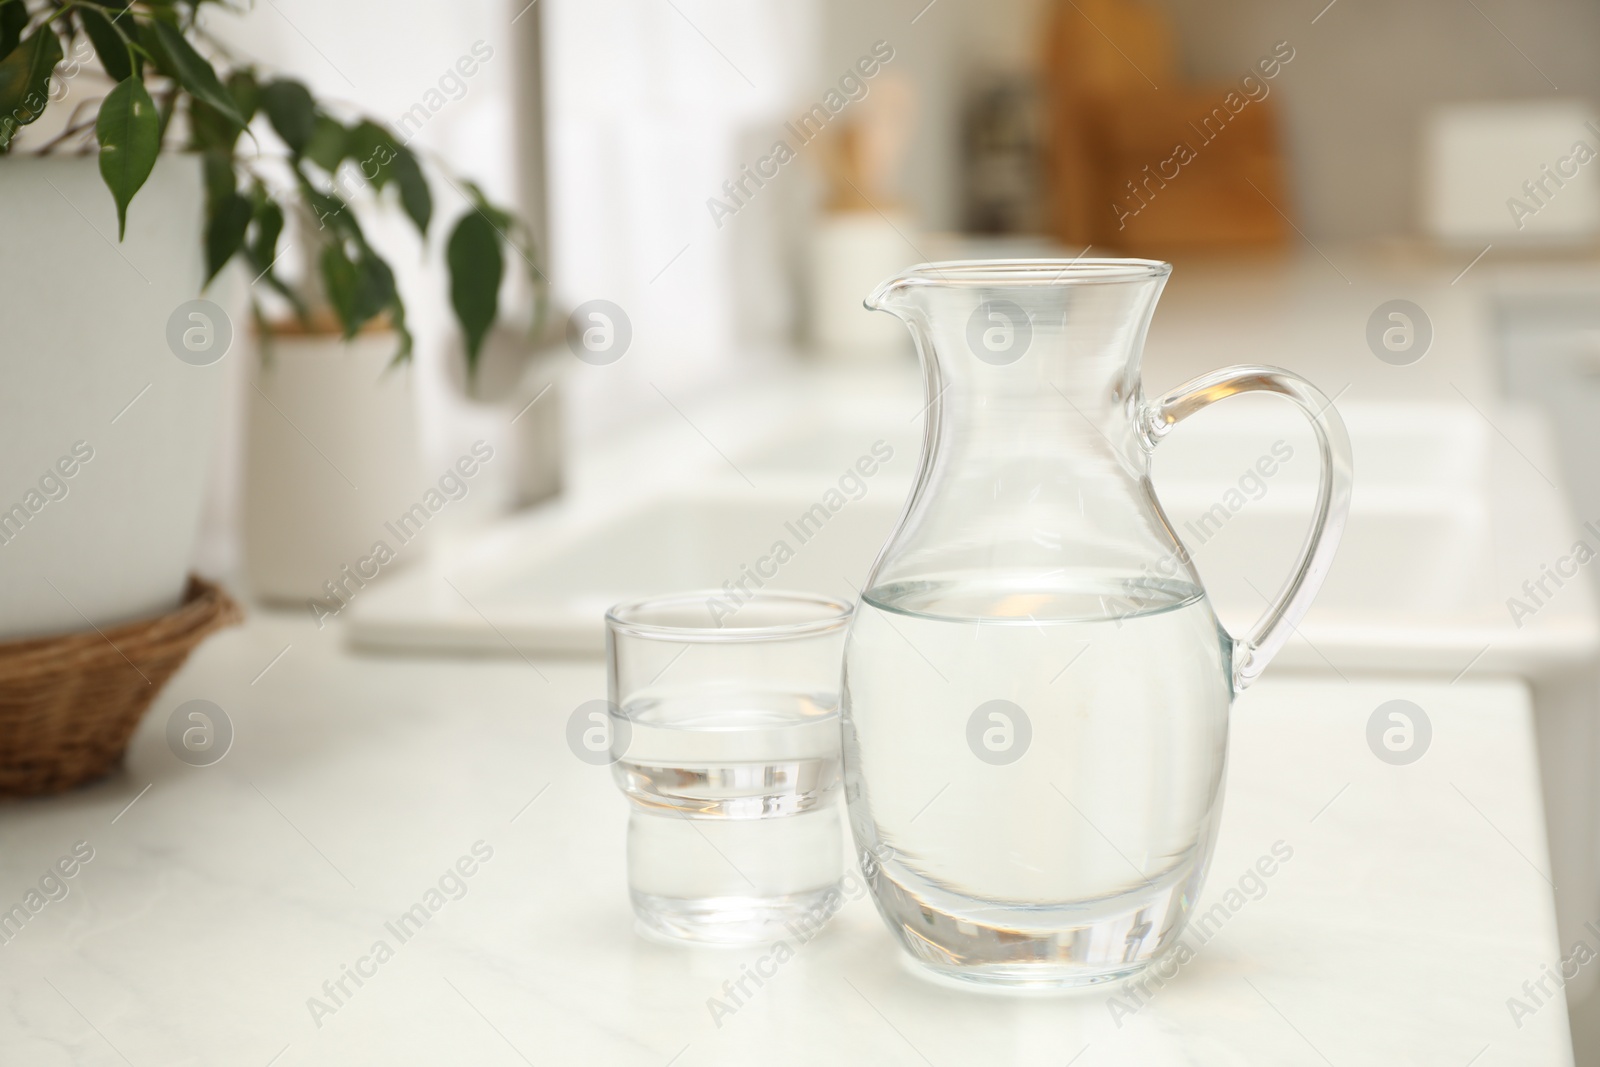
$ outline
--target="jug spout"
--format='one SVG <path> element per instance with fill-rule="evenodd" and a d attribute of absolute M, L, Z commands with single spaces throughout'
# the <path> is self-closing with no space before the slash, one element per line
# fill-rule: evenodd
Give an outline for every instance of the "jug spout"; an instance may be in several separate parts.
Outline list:
<path fill-rule="evenodd" d="M 919 267 L 883 281 L 867 295 L 863 302 L 865 309 L 873 311 L 884 311 L 904 317 L 909 305 L 905 298 L 910 287 L 908 278 L 923 267 Z"/>
<path fill-rule="evenodd" d="M 1169 264 L 1148 260 L 1079 259 L 1075 260 L 1016 260 L 951 262 L 920 264 L 882 282 L 864 301 L 865 308 L 892 313 L 910 326 L 924 362 L 942 361 L 948 375 L 973 377 L 974 384 L 1005 386 L 1047 374 L 1070 379 L 1079 377 L 1085 360 L 1123 364 L 1137 360 L 1149 319 L 1170 270 Z"/>

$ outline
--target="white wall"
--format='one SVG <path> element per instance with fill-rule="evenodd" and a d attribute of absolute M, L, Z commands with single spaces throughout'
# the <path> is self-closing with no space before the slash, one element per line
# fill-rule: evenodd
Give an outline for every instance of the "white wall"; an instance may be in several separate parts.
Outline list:
<path fill-rule="evenodd" d="M 706 203 L 771 141 L 757 134 L 779 125 L 800 96 L 814 53 L 812 4 L 766 0 L 543 0 L 552 268 L 558 306 L 570 308 L 601 298 L 621 307 L 633 326 L 632 348 L 612 366 L 573 366 L 565 378 L 577 442 L 666 409 L 662 400 L 737 375 L 759 347 L 781 342 L 788 331 L 781 240 L 774 225 L 801 179 L 787 169 L 731 220 L 714 217 Z"/>

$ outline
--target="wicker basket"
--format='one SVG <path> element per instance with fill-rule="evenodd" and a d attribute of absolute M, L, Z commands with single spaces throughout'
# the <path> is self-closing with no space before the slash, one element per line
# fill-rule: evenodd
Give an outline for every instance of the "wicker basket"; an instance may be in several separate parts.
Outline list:
<path fill-rule="evenodd" d="M 63 791 L 102 777 L 119 763 L 142 716 L 170 677 L 209 633 L 242 619 L 241 609 L 220 587 L 192 576 L 182 605 L 168 614 L 107 629 L 0 643 L 0 797 L 36 795 Z"/>

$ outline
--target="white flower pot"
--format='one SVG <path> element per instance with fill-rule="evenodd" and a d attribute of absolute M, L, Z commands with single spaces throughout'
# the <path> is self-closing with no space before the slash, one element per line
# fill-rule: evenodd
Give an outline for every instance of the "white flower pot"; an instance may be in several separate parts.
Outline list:
<path fill-rule="evenodd" d="M 179 602 L 191 562 L 222 387 L 222 365 L 185 362 L 168 345 L 168 325 L 179 306 L 199 296 L 203 278 L 201 176 L 196 157 L 164 156 L 129 208 L 126 239 L 118 243 L 115 206 L 92 157 L 0 157 L 0 304 L 4 309 L 0 359 L 0 639 L 101 627 L 170 610 Z M 213 343 L 237 321 L 239 282 L 224 275 L 205 296 L 223 309 L 225 321 L 211 324 Z"/>
<path fill-rule="evenodd" d="M 424 496 L 410 364 L 391 366 L 397 338 L 389 331 L 372 331 L 345 342 L 336 335 L 280 333 L 265 342 L 265 352 L 255 360 L 248 396 L 242 532 L 246 578 L 254 596 L 305 608 L 308 601 L 325 602 L 334 615 L 382 570 L 418 556 L 430 523 L 394 525 Z M 381 562 L 373 561 L 373 548 L 380 541 L 388 548 Z"/>

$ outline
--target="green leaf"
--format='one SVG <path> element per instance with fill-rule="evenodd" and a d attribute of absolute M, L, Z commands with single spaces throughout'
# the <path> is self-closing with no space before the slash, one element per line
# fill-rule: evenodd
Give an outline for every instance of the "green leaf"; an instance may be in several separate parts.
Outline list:
<path fill-rule="evenodd" d="M 301 184 L 301 195 L 317 220 L 319 230 L 329 230 L 346 237 L 361 238 L 360 229 L 349 206 L 340 198 L 316 191 L 307 184 Z"/>
<path fill-rule="evenodd" d="M 343 327 L 345 338 L 353 337 L 362 326 L 386 310 L 399 309 L 398 328 L 404 331 L 403 310 L 391 267 L 360 238 L 349 242 L 335 241 L 325 246 L 320 261 L 324 290 Z M 358 255 L 352 260 L 346 246 L 354 247 Z M 409 340 L 403 336 L 402 347 L 409 349 Z"/>
<path fill-rule="evenodd" d="M 242 127 L 245 123 L 237 110 L 233 99 L 218 78 L 211 64 L 192 47 L 178 28 L 164 21 L 154 21 L 153 36 L 171 67 L 171 72 L 191 96 L 205 102 L 232 122 Z"/>
<path fill-rule="evenodd" d="M 218 152 L 231 158 L 244 129 L 229 117 L 198 98 L 189 98 L 188 114 L 192 149 Z"/>
<path fill-rule="evenodd" d="M 236 190 L 237 180 L 231 155 L 225 152 L 207 151 L 202 156 L 203 178 L 206 192 L 207 214 L 213 213 L 215 206 Z"/>
<path fill-rule="evenodd" d="M 300 82 L 279 78 L 261 89 L 261 105 L 275 130 L 296 157 L 303 155 L 316 131 L 316 112 L 315 103 L 308 89 Z"/>
<path fill-rule="evenodd" d="M 264 198 L 257 206 L 254 213 L 255 234 L 247 249 L 247 253 L 256 271 L 261 274 L 270 272 L 277 257 L 277 244 L 286 222 L 282 210 L 274 200 Z"/>
<path fill-rule="evenodd" d="M 232 116 L 226 115 L 203 100 L 191 97 L 189 103 L 189 116 L 192 147 L 207 151 L 217 151 L 231 156 L 245 129 Z M 254 115 L 259 94 L 252 75 L 247 71 L 237 71 L 228 80 L 228 93 L 235 103 L 238 113 L 247 121 Z"/>
<path fill-rule="evenodd" d="M 209 152 L 218 152 L 231 157 L 243 128 L 204 101 L 192 97 L 189 102 L 190 148 Z"/>
<path fill-rule="evenodd" d="M 210 283 L 241 246 L 252 216 L 252 208 L 249 200 L 236 192 L 229 194 L 215 205 L 208 221 L 205 237 L 207 268 L 206 285 Z"/>
<path fill-rule="evenodd" d="M 251 69 L 237 69 L 230 74 L 227 81 L 227 88 L 239 114 L 246 124 L 253 118 L 259 109 L 260 97 L 260 88 Z"/>
<path fill-rule="evenodd" d="M 54 67 L 63 57 L 61 43 L 53 29 L 46 25 L 38 28 L 28 37 L 20 42 L 0 63 L 0 152 L 8 148 L 18 128 L 36 121 L 44 111 L 49 101 L 49 80 Z"/>
<path fill-rule="evenodd" d="M 380 126 L 368 120 L 363 120 L 349 130 L 347 152 L 349 158 L 354 162 L 364 178 L 377 189 L 382 189 L 392 177 L 392 169 L 389 165 L 392 161 L 396 147 L 392 137 Z"/>
<path fill-rule="evenodd" d="M 2 59 L 16 47 L 29 20 L 29 16 L 23 0 L 0 0 L 0 59 Z"/>
<path fill-rule="evenodd" d="M 421 236 L 425 237 L 431 219 L 432 207 L 431 191 L 415 156 L 406 148 L 400 145 L 386 129 L 370 121 L 363 121 L 351 130 L 349 155 L 357 164 L 363 176 L 380 190 L 392 181 L 398 184 L 402 206 Z"/>
<path fill-rule="evenodd" d="M 478 210 L 485 215 L 497 230 L 501 231 L 502 235 L 512 227 L 514 219 L 510 213 L 493 205 L 477 184 L 469 180 L 462 182 L 470 200 Z"/>
<path fill-rule="evenodd" d="M 125 236 L 127 206 L 151 173 L 159 151 L 160 123 L 156 105 L 139 79 L 129 78 L 114 87 L 101 104 L 95 127 L 96 137 L 100 145 L 99 168 L 103 179 L 112 192 L 118 210 L 119 242 Z"/>
<path fill-rule="evenodd" d="M 397 292 L 394 276 L 387 263 L 369 247 L 363 247 L 356 261 L 356 286 L 353 305 L 357 323 L 364 324 L 382 313 L 397 300 Z"/>
<path fill-rule="evenodd" d="M 289 303 L 302 322 L 308 322 L 309 312 L 299 294 L 285 284 L 278 276 L 275 268 L 278 255 L 277 248 L 285 223 L 283 211 L 277 203 L 265 194 L 265 190 L 258 185 L 254 191 L 254 232 L 245 245 L 245 254 L 257 276 Z"/>
<path fill-rule="evenodd" d="M 341 124 L 319 111 L 315 117 L 314 130 L 304 149 L 304 156 L 330 174 L 335 172 L 346 155 L 347 130 Z"/>
<path fill-rule="evenodd" d="M 175 69 L 170 58 L 161 47 L 150 24 L 141 24 L 133 18 L 128 18 L 120 22 L 122 31 L 136 56 L 141 55 L 148 59 L 158 72 L 168 77 L 176 78 Z"/>
<path fill-rule="evenodd" d="M 362 324 L 355 316 L 355 296 L 357 285 L 357 271 L 339 242 L 332 242 L 325 247 L 320 257 L 320 263 L 324 290 L 329 302 L 344 328 L 345 338 L 353 337 Z"/>
<path fill-rule="evenodd" d="M 86 34 L 92 43 L 106 73 L 114 80 L 120 82 L 125 80 L 133 74 L 133 59 L 126 40 L 110 19 L 93 7 L 84 6 L 78 9 L 79 20 Z"/>
<path fill-rule="evenodd" d="M 402 206 L 422 237 L 426 238 L 432 211 L 432 196 L 428 183 L 415 156 L 405 147 L 397 145 L 397 153 L 392 163 L 395 180 L 399 187 Z"/>
<path fill-rule="evenodd" d="M 498 231 L 480 211 L 467 212 L 456 225 L 447 243 L 446 256 L 451 282 L 451 302 L 464 336 L 469 376 L 474 373 L 484 338 L 498 315 L 498 292 L 504 272 L 503 252 Z"/>
<path fill-rule="evenodd" d="M 295 172 L 299 194 L 303 202 L 317 220 L 319 231 L 331 231 L 343 238 L 351 240 L 362 246 L 366 244 L 365 238 L 354 212 L 340 197 L 322 192 L 311 183 L 297 165 Z"/>

